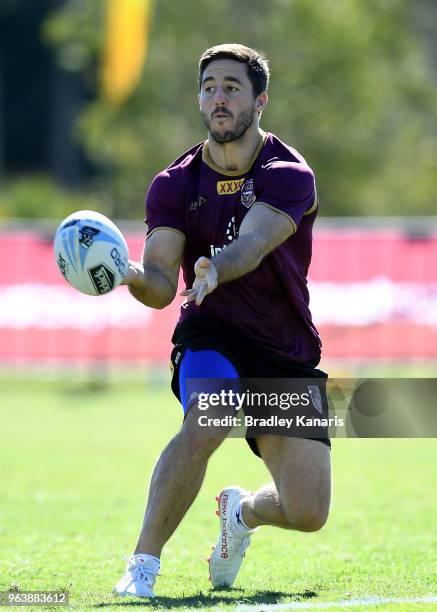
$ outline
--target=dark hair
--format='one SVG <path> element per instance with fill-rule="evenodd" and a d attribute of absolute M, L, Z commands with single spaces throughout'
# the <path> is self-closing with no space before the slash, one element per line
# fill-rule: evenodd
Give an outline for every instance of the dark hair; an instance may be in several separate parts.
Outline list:
<path fill-rule="evenodd" d="M 198 77 L 199 91 L 201 88 L 203 74 L 207 66 L 213 61 L 219 59 L 230 59 L 247 65 L 247 74 L 252 84 L 255 97 L 267 90 L 269 82 L 270 73 L 267 59 L 261 53 L 256 50 L 240 44 L 234 43 L 225 44 L 217 45 L 206 50 L 202 54 L 199 61 L 199 73 Z"/>

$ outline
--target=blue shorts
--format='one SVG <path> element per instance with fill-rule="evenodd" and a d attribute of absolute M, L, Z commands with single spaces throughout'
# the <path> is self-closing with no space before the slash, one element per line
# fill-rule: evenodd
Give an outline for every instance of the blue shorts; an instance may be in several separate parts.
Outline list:
<path fill-rule="evenodd" d="M 204 378 L 207 379 L 239 379 L 238 372 L 230 361 L 220 353 L 214 350 L 202 350 L 194 352 L 188 348 L 184 354 L 179 369 L 179 381 L 180 399 L 185 416 L 190 406 L 190 399 L 187 392 L 187 379 L 193 378 L 198 379 Z"/>

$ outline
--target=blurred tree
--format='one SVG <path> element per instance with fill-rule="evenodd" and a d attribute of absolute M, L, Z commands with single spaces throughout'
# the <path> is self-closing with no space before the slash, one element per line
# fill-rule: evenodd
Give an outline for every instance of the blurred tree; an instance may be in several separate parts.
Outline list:
<path fill-rule="evenodd" d="M 196 81 L 198 57 L 205 48 L 223 42 L 239 41 L 264 51 L 271 62 L 272 76 L 269 105 L 263 116 L 262 126 L 297 148 L 314 168 L 317 175 L 323 215 L 369 215 L 434 214 L 437 170 L 435 109 L 437 105 L 437 94 L 430 59 L 411 14 L 412 8 L 408 0 L 368 0 L 364 3 L 345 0 L 238 0 L 202 0 L 154 0 L 148 55 L 141 83 L 122 107 L 113 106 L 102 97 L 87 107 L 78 125 L 79 133 L 89 155 L 107 174 L 100 186 L 102 209 L 117 217 L 142 217 L 144 193 L 153 176 L 194 143 L 205 138 L 198 114 Z M 64 8 L 52 16 L 46 24 L 45 34 L 57 47 L 60 58 L 68 54 L 66 50 L 81 47 L 82 69 L 102 54 L 105 0 L 69 0 Z M 427 0 L 419 0 L 414 7 L 415 15 L 426 9 Z"/>

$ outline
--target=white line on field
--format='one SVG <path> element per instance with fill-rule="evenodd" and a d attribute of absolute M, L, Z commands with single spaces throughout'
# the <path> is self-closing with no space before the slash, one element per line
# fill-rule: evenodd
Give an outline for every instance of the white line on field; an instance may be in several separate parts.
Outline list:
<path fill-rule="evenodd" d="M 437 596 L 432 596 L 412 598 L 384 598 L 375 596 L 362 599 L 358 599 L 324 602 L 291 602 L 275 604 L 241 605 L 234 608 L 234 612 L 268 612 L 276 610 L 284 610 L 317 609 L 354 607 L 378 605 L 382 604 L 429 603 L 437 603 Z"/>

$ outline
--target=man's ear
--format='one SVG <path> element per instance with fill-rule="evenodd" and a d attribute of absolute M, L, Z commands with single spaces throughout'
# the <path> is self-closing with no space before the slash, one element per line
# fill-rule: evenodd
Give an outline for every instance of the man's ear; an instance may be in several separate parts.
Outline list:
<path fill-rule="evenodd" d="M 268 96 L 267 92 L 263 92 L 258 96 L 256 104 L 256 109 L 260 112 L 262 112 L 267 104 L 268 100 Z"/>

